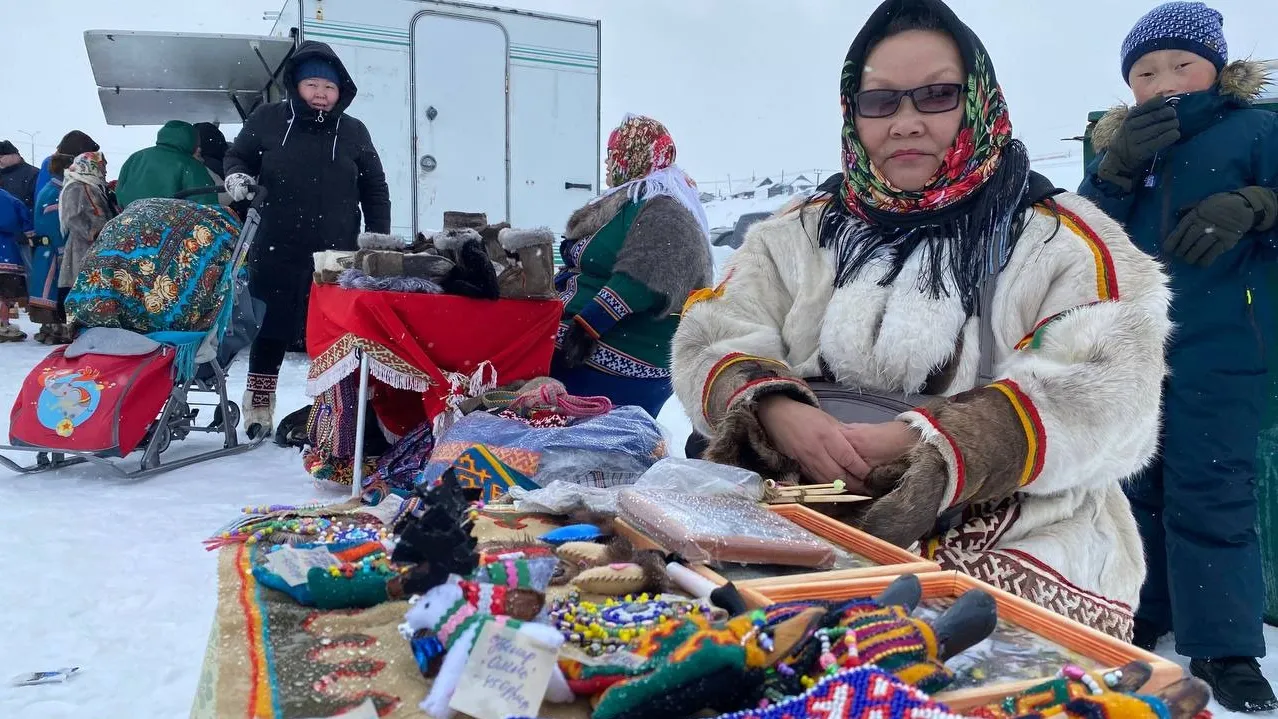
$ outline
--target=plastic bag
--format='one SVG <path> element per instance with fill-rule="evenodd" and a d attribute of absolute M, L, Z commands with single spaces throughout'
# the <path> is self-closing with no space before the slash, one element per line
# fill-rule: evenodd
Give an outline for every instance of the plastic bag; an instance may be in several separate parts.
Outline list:
<path fill-rule="evenodd" d="M 756 473 L 740 468 L 703 461 L 671 457 L 659 461 L 646 471 L 632 487 L 637 490 L 668 490 L 704 496 L 734 495 L 756 502 L 763 500 L 764 480 Z M 625 486 L 602 488 L 555 481 L 540 489 L 528 491 L 514 486 L 509 492 L 518 511 L 563 515 L 583 510 L 613 516 L 617 515 L 617 495 Z"/>
<path fill-rule="evenodd" d="M 431 459 L 416 482 L 434 484 L 461 454 L 473 446 L 485 444 L 500 461 L 544 487 L 554 480 L 597 487 L 631 485 L 653 464 L 667 455 L 667 444 L 658 425 L 645 411 L 637 407 L 626 406 L 567 427 L 533 427 L 524 421 L 478 412 L 463 417 L 438 437 Z"/>
<path fill-rule="evenodd" d="M 756 503 L 737 496 L 700 496 L 669 491 L 633 488 L 620 492 L 618 499 L 618 517 L 659 544 L 664 549 L 694 563 L 735 562 L 746 564 L 769 564 L 826 569 L 832 567 L 837 557 L 833 546 L 794 523 Z"/>

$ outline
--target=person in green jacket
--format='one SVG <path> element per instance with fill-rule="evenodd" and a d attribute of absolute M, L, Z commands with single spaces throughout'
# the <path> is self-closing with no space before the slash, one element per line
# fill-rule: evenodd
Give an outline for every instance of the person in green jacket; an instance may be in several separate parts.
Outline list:
<path fill-rule="evenodd" d="M 156 145 L 133 153 L 121 167 L 116 192 L 121 208 L 138 199 L 157 198 L 173 198 L 179 191 L 211 186 L 216 183 L 205 165 L 197 158 L 198 132 L 192 124 L 182 121 L 168 121 L 158 132 Z M 204 204 L 217 204 L 217 194 L 196 195 L 185 199 Z"/>
<path fill-rule="evenodd" d="M 560 250 L 566 264 L 554 283 L 565 306 L 550 374 L 576 396 L 607 396 L 613 404 L 639 406 L 655 418 L 673 391 L 670 382 L 670 346 L 684 302 L 692 292 L 705 288 L 711 281 L 713 270 L 708 238 L 708 225 L 695 184 L 675 163 L 676 148 L 666 127 L 651 118 L 630 115 L 612 134 L 608 142 L 607 172 L 610 189 L 571 216 Z"/>

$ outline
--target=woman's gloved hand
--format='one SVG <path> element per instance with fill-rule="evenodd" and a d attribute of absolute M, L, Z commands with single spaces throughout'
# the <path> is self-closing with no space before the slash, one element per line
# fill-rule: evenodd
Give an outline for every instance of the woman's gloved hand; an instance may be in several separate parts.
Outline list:
<path fill-rule="evenodd" d="M 1245 234 L 1254 230 L 1264 231 L 1273 228 L 1278 217 L 1278 197 L 1272 189 L 1256 186 L 1249 186 L 1236 191 L 1214 194 L 1201 201 L 1185 215 L 1164 243 L 1163 249 L 1187 262 L 1203 266 L 1210 265 L 1223 254 L 1233 248 Z"/>
<path fill-rule="evenodd" d="M 1156 97 L 1131 109 L 1112 139 L 1096 171 L 1098 177 L 1127 191 L 1133 189 L 1134 181 L 1160 151 L 1174 144 L 1180 137 L 1179 122 L 1175 107 L 1167 104 L 1164 98 Z"/>
<path fill-rule="evenodd" d="M 561 347 L 557 352 L 557 359 L 562 366 L 567 369 L 574 369 L 581 366 L 594 352 L 597 347 L 597 341 L 578 321 L 569 321 L 569 327 L 563 339 Z"/>
<path fill-rule="evenodd" d="M 243 173 L 233 173 L 226 177 L 223 182 L 226 193 L 236 202 L 247 200 L 252 197 L 251 187 L 254 183 L 254 179 L 250 175 Z"/>

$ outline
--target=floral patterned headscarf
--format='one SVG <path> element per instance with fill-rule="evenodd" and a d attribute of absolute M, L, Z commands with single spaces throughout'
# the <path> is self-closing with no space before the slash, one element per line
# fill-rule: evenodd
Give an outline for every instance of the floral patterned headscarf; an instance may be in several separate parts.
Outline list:
<path fill-rule="evenodd" d="M 103 154 L 99 152 L 88 152 L 78 155 L 64 174 L 64 182 L 80 182 L 90 185 L 104 188 L 106 184 L 106 160 Z"/>
<path fill-rule="evenodd" d="M 840 195 L 850 211 L 865 218 L 866 209 L 895 214 L 943 209 L 971 195 L 985 183 L 999 166 L 1002 148 L 1012 139 L 1012 128 L 1006 102 L 984 48 L 979 39 L 940 2 L 888 0 L 876 11 L 849 50 L 841 78 L 841 89 L 844 183 Z M 859 90 L 866 57 L 873 43 L 882 38 L 881 28 L 908 5 L 920 6 L 933 14 L 952 18 L 950 31 L 959 46 L 968 73 L 965 84 L 967 89 L 960 130 L 936 174 L 920 191 L 906 191 L 895 187 L 871 161 L 857 134 L 854 97 Z"/>
<path fill-rule="evenodd" d="M 654 172 L 669 167 L 675 163 L 676 147 L 670 134 L 664 125 L 650 117 L 630 115 L 611 134 L 608 141 L 606 163 L 607 180 L 609 187 L 617 187 L 630 181 L 642 178 Z"/>
<path fill-rule="evenodd" d="M 982 41 L 940 0 L 886 0 L 871 16 L 850 47 L 843 66 L 840 87 L 843 116 L 842 145 L 844 172 L 836 187 L 825 186 L 834 196 L 822 218 L 820 246 L 837 250 L 836 286 L 846 283 L 874 259 L 886 259 L 891 267 L 880 283 L 892 283 L 910 256 L 922 248 L 924 270 L 919 287 L 933 296 L 946 295 L 955 284 L 968 313 L 975 312 L 976 290 L 984 278 L 1004 267 L 1017 239 L 1011 229 L 1026 193 L 1030 166 L 1024 146 L 1013 138 L 1007 105 Z M 927 18 L 956 40 L 967 74 L 961 128 L 937 172 L 920 191 L 908 191 L 895 187 L 871 161 L 855 129 L 855 96 L 859 89 L 866 58 L 873 46 L 884 38 L 892 21 L 904 17 Z"/>

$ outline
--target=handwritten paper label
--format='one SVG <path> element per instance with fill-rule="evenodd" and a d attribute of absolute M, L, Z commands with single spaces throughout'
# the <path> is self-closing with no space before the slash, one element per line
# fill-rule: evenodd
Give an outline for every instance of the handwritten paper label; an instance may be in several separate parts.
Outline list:
<path fill-rule="evenodd" d="M 478 719 L 503 719 L 512 715 L 537 716 L 557 662 L 557 651 L 514 629 L 490 621 L 482 628 L 449 707 Z"/>
<path fill-rule="evenodd" d="M 385 526 L 389 528 L 393 523 L 405 501 L 403 498 L 393 494 L 388 494 L 378 505 L 370 507 L 361 507 L 356 513 L 370 515 L 376 518 Z"/>
<path fill-rule="evenodd" d="M 285 546 L 272 552 L 267 556 L 266 565 L 269 570 L 280 577 L 291 586 L 298 586 L 306 584 L 308 571 L 313 567 L 327 568 L 340 565 L 339 560 L 323 547 L 301 549 Z"/>
<path fill-rule="evenodd" d="M 564 660 L 578 663 L 584 666 L 595 667 L 620 667 L 631 670 L 636 670 L 642 667 L 649 659 L 628 651 L 611 652 L 598 656 L 593 656 L 588 654 L 574 645 L 566 644 L 560 649 L 559 657 Z"/>

